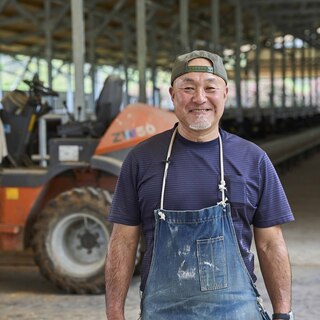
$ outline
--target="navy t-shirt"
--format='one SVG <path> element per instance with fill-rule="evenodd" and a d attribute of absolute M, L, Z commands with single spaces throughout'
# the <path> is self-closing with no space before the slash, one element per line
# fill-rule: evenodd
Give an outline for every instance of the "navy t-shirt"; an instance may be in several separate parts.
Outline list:
<path fill-rule="evenodd" d="M 251 225 L 263 228 L 285 223 L 294 220 L 290 207 L 280 181 L 270 160 L 264 151 L 253 143 L 220 129 L 223 147 L 225 178 L 227 190 L 226 195 L 231 205 L 232 211 L 232 217 L 241 253 L 246 266 L 254 281 L 256 280 L 254 273 L 254 258 L 250 249 L 252 241 L 252 234 Z M 146 243 L 146 251 L 142 267 L 141 290 L 144 288 L 150 266 L 152 256 L 154 233 L 154 210 L 159 209 L 164 167 L 164 163 L 173 129 L 154 136 L 136 146 L 128 155 L 123 164 L 113 199 L 111 211 L 108 220 L 115 223 L 134 226 L 141 224 Z M 177 133 L 173 146 L 168 173 L 164 197 L 164 209 L 173 210 L 197 210 L 215 205 L 221 200 L 221 193 L 218 188 L 220 178 L 219 139 L 206 142 L 193 142 L 186 139 Z"/>

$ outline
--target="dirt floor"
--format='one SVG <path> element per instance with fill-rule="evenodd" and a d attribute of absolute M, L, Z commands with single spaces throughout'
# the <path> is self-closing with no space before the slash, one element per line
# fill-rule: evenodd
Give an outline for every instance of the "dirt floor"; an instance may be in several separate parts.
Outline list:
<path fill-rule="evenodd" d="M 39 275 L 37 268 L 33 266 L 0 266 L 0 320 L 58 320 L 62 319 L 73 320 L 92 320 L 105 319 L 105 307 L 103 295 L 92 296 L 68 295 L 62 293 L 56 289 L 49 283 Z M 293 266 L 293 302 L 296 318 L 301 320 L 310 319 L 318 319 L 320 312 L 320 266 Z M 126 308 L 126 320 L 134 320 L 138 319 L 139 313 L 139 278 L 135 277 L 130 288 Z M 269 312 L 271 309 L 265 290 L 262 286 L 261 276 L 259 275 L 260 290 L 265 302 L 265 306 Z"/>
<path fill-rule="evenodd" d="M 289 250 L 293 267 L 293 309 L 296 315 L 296 319 L 304 320 L 309 319 L 319 319 L 320 309 L 320 235 L 319 231 L 320 221 L 320 199 L 319 195 L 320 183 L 320 152 L 295 166 L 287 173 L 281 177 L 283 184 L 296 217 L 296 221 L 283 227 Z M 57 290 L 51 284 L 41 277 L 33 263 L 29 254 L 16 254 L 0 253 L 0 320 L 13 320 L 17 319 L 26 320 L 58 320 L 62 319 L 71 320 L 92 320 L 105 319 L 105 307 L 103 295 L 92 296 L 68 295 Z M 136 320 L 139 315 L 139 278 L 135 277 L 130 288 L 126 306 L 126 320 Z M 265 301 L 265 305 L 268 311 L 272 310 L 258 269 L 257 267 L 258 286 Z"/>

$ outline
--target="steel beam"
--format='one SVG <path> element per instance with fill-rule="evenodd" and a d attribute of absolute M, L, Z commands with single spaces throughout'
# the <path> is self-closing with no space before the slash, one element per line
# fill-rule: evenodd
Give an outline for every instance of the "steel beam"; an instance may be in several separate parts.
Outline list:
<path fill-rule="evenodd" d="M 286 56 L 285 39 L 283 34 L 282 50 L 281 49 L 282 55 L 281 65 L 282 77 L 282 94 L 281 98 L 282 104 L 281 108 L 286 108 L 286 82 L 285 84 L 286 78 Z"/>
<path fill-rule="evenodd" d="M 274 83 L 275 75 L 275 47 L 274 49 L 275 41 L 275 27 L 272 23 L 270 30 L 270 37 L 271 41 L 270 48 L 270 102 L 269 100 L 271 111 L 272 109 L 271 116 L 271 121 L 270 121 L 272 125 L 275 124 L 276 119 L 275 116 L 275 109 L 274 96 L 275 92 L 274 87 L 275 87 Z"/>
<path fill-rule="evenodd" d="M 0 14 L 1 12 L 5 7 L 8 3 L 10 1 L 8 0 L 1 0 L 0 3 Z"/>
<path fill-rule="evenodd" d="M 85 109 L 84 80 L 84 73 L 85 51 L 85 40 L 84 27 L 83 4 L 83 0 L 71 0 L 72 26 L 72 44 L 74 68 L 74 81 L 75 85 L 74 102 L 73 112 L 74 112 L 75 119 L 82 121 L 85 119 Z"/>
<path fill-rule="evenodd" d="M 59 12 L 55 12 L 54 14 L 54 18 L 52 20 L 52 29 L 53 29 L 57 28 L 59 24 L 63 21 L 64 17 L 65 19 L 67 14 L 70 8 L 70 4 L 68 1 Z"/>
<path fill-rule="evenodd" d="M 14 6 L 20 15 L 24 17 L 32 23 L 32 24 L 37 25 L 37 20 L 34 15 L 33 15 L 27 11 L 25 7 L 22 7 L 20 3 L 19 3 L 15 0 L 11 0 L 12 5 L 14 5 Z"/>
<path fill-rule="evenodd" d="M 320 71 L 319 73 L 320 67 L 320 62 L 319 64 L 320 59 L 319 50 L 317 49 L 315 49 L 315 106 L 319 106 L 320 104 L 320 90 L 317 89 L 320 88 Z"/>
<path fill-rule="evenodd" d="M 152 103 L 155 107 L 157 104 L 157 66 L 156 62 L 157 58 L 157 47 L 156 30 L 157 30 L 156 26 L 156 22 L 155 18 L 151 20 L 149 24 L 150 24 L 150 59 L 151 71 L 152 91 Z"/>
<path fill-rule="evenodd" d="M 124 14 L 122 22 L 123 38 L 122 46 L 123 50 L 123 67 L 125 79 L 125 88 L 124 105 L 127 105 L 129 102 L 129 79 L 128 75 L 129 59 L 129 51 L 130 39 L 131 37 L 129 27 L 128 18 L 126 14 Z"/>
<path fill-rule="evenodd" d="M 25 18 L 20 16 L 16 16 L 16 17 L 5 18 L 1 18 L 0 23 L 0 27 L 5 27 L 11 24 L 12 25 L 16 25 L 20 23 L 24 23 L 25 22 Z"/>
<path fill-rule="evenodd" d="M 312 107 L 313 105 L 313 99 L 312 82 L 312 49 L 309 45 L 308 56 L 308 73 L 309 91 L 309 107 Z M 312 43 L 312 40 L 311 41 Z"/>
<path fill-rule="evenodd" d="M 211 39 L 213 51 L 217 53 L 220 53 L 220 15 L 219 11 L 220 5 L 220 0 L 211 0 Z"/>
<path fill-rule="evenodd" d="M 19 34 L 15 34 L 11 36 L 2 37 L 1 42 L 7 44 L 11 44 L 20 40 L 24 40 L 25 38 L 29 36 L 33 37 L 35 36 L 39 36 L 43 34 L 43 30 L 39 29 L 39 30 L 30 32 L 32 31 L 20 32 Z"/>
<path fill-rule="evenodd" d="M 91 82 L 91 86 L 90 105 L 90 110 L 94 110 L 96 95 L 96 57 L 95 53 L 96 41 L 96 36 L 92 34 L 89 38 L 88 41 L 88 58 L 90 65 L 90 71 L 89 71 Z M 89 13 L 88 20 L 89 30 L 93 30 L 94 28 L 94 17 L 92 13 L 93 5 L 92 3 L 91 5 L 92 7 L 89 6 Z"/>
<path fill-rule="evenodd" d="M 278 7 L 277 9 L 272 12 L 272 15 L 273 17 L 277 18 L 281 17 L 282 19 L 283 17 L 290 18 L 290 16 L 295 16 L 299 15 L 300 18 L 302 14 L 303 15 L 309 16 L 312 15 L 316 15 L 320 14 L 320 9 L 318 8 L 310 7 L 312 8 L 304 8 L 300 10 L 294 9 L 289 9 L 287 6 L 282 9 Z M 266 16 L 272 17 L 271 16 L 271 15 L 267 14 Z M 263 10 L 261 10 L 262 12 L 263 15 Z"/>
<path fill-rule="evenodd" d="M 319 2 L 319 0 L 303 0 L 305 1 L 297 0 L 242 0 L 244 6 L 248 7 L 249 6 L 263 6 L 274 5 L 293 4 L 299 4 L 306 3 L 310 4 L 314 3 L 318 4 Z"/>
<path fill-rule="evenodd" d="M 261 32 L 261 19 L 257 11 L 255 14 L 255 43 L 256 47 L 255 54 L 255 72 L 256 92 L 255 97 L 257 112 L 256 116 L 257 114 L 256 120 L 259 122 L 261 120 L 260 105 L 260 60 L 261 46 L 260 42 Z"/>
<path fill-rule="evenodd" d="M 137 31 L 136 35 L 137 39 L 137 57 L 139 76 L 139 101 L 145 103 L 147 99 L 146 94 L 146 57 L 147 53 L 146 38 L 146 5 L 145 0 L 136 0 L 136 22 L 137 28 L 136 26 Z"/>
<path fill-rule="evenodd" d="M 292 90 L 292 106 L 295 107 L 297 106 L 296 95 L 296 51 L 295 38 L 293 41 L 293 46 L 291 50 L 291 61 L 292 83 L 293 83 Z"/>
<path fill-rule="evenodd" d="M 305 99 L 305 91 L 304 93 L 305 87 L 305 43 L 301 49 L 301 83 L 302 90 L 301 103 L 302 107 L 304 107 L 306 106 Z"/>
<path fill-rule="evenodd" d="M 95 30 L 94 28 L 93 32 L 95 36 L 99 35 L 102 31 L 104 31 L 106 27 L 109 23 L 119 12 L 123 7 L 126 1 L 127 0 L 118 0 L 114 6 L 112 10 L 105 18 L 103 22 L 99 24 L 99 25 Z"/>
<path fill-rule="evenodd" d="M 238 122 L 243 122 L 242 97 L 241 92 L 241 68 L 240 64 L 241 58 L 240 56 L 241 52 L 240 48 L 242 44 L 242 33 L 243 29 L 242 18 L 242 10 L 240 0 L 236 0 L 235 7 L 235 14 L 236 36 L 236 44 L 235 71 L 235 76 L 236 98 L 236 104 L 238 114 L 237 118 Z"/>
<path fill-rule="evenodd" d="M 45 40 L 46 38 L 45 47 L 45 52 L 47 65 L 48 77 L 47 82 L 49 87 L 52 88 L 52 64 L 53 50 L 52 31 L 52 27 L 50 22 L 51 12 L 51 0 L 45 0 L 44 5 L 45 14 L 45 18 L 47 22 L 45 25 Z M 52 106 L 52 96 L 50 100 Z"/>
<path fill-rule="evenodd" d="M 183 52 L 190 51 L 189 29 L 189 0 L 180 0 L 179 5 L 180 3 L 179 9 L 180 7 L 180 33 L 181 49 Z"/>
<path fill-rule="evenodd" d="M 3 89 L 2 82 L 2 70 L 3 72 L 2 67 L 2 55 L 0 52 L 0 101 L 2 100 L 3 96 L 2 87 Z"/>

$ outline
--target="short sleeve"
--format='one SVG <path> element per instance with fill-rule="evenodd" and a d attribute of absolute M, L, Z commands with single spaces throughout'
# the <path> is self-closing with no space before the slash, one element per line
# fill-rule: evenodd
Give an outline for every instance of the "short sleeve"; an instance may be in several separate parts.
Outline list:
<path fill-rule="evenodd" d="M 108 217 L 108 221 L 116 223 L 128 225 L 133 226 L 140 224 L 140 214 L 138 202 L 137 189 L 137 183 L 138 165 L 133 152 L 131 151 L 127 156 L 123 163 L 117 183 L 115 191 L 112 202 L 111 210 Z"/>
<path fill-rule="evenodd" d="M 253 221 L 253 225 L 257 227 L 269 227 L 289 222 L 294 220 L 292 212 L 282 185 L 274 167 L 266 153 L 265 152 L 259 164 L 259 190 L 260 190 L 258 206 Z"/>

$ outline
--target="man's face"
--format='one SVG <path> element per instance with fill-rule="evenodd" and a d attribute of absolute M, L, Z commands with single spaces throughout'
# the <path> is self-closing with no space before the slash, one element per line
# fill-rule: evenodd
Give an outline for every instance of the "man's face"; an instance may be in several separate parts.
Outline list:
<path fill-rule="evenodd" d="M 175 80 L 172 87 L 170 90 L 170 94 L 175 108 L 175 112 L 181 126 L 180 128 L 187 136 L 208 135 L 212 134 L 216 137 L 218 133 L 218 123 L 223 113 L 228 91 L 228 88 L 223 79 L 213 74 L 204 72 L 191 72 L 182 75 Z M 189 66 L 212 66 L 209 60 L 201 58 L 190 60 Z"/>

